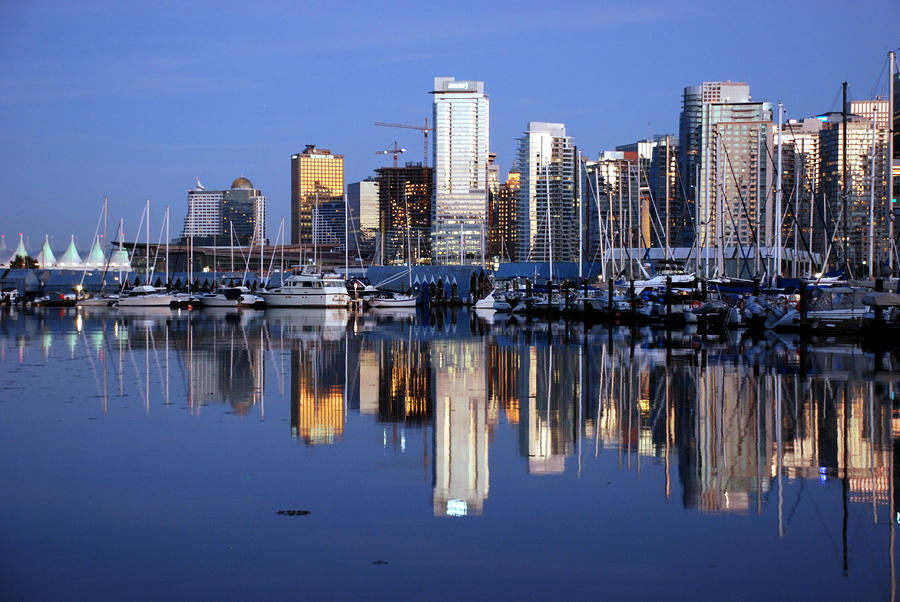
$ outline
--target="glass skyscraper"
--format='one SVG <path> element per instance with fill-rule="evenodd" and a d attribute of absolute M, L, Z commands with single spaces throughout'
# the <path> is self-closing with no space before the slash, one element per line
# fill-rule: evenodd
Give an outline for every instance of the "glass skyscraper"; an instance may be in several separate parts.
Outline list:
<path fill-rule="evenodd" d="M 484 82 L 457 80 L 451 77 L 435 77 L 434 82 L 433 122 L 434 126 L 434 187 L 432 209 L 432 264 L 482 264 L 487 253 L 487 241 L 489 126 L 489 99 L 484 93 Z"/>

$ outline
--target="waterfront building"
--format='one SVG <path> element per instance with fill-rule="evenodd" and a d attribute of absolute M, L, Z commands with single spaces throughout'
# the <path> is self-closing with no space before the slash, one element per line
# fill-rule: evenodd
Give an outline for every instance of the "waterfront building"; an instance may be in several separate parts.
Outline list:
<path fill-rule="evenodd" d="M 564 123 L 530 122 L 524 136 L 518 139 L 518 153 L 517 164 L 521 172 L 521 180 L 517 213 L 517 256 L 527 261 L 577 261 L 579 236 L 578 227 L 578 209 L 575 180 L 577 152 L 571 136 L 567 136 Z"/>
<path fill-rule="evenodd" d="M 434 180 L 431 241 L 432 264 L 483 264 L 486 255 L 488 196 L 489 100 L 484 91 L 484 81 L 458 80 L 451 77 L 435 77 L 433 90 L 434 158 Z"/>
<path fill-rule="evenodd" d="M 822 124 L 819 119 L 809 118 L 797 120 L 792 119 L 783 124 L 782 137 L 783 150 L 782 161 L 783 203 L 788 206 L 787 216 L 782 223 L 782 239 L 787 248 L 797 247 L 801 251 L 811 248 L 813 252 L 824 253 L 826 237 L 824 228 L 822 198 L 818 192 L 819 172 L 819 134 Z M 777 157 L 777 124 L 771 125 L 774 150 Z M 795 216 L 799 227 L 799 234 L 795 231 L 794 220 L 791 216 Z"/>
<path fill-rule="evenodd" d="M 306 146 L 303 152 L 292 155 L 291 160 L 291 244 L 310 245 L 317 242 L 313 227 L 314 220 L 323 230 L 328 220 L 315 218 L 324 203 L 343 201 L 344 187 L 344 155 L 334 154 L 329 149 L 319 149 L 311 144 Z"/>
<path fill-rule="evenodd" d="M 240 245 L 247 245 L 252 241 L 265 240 L 266 197 L 246 177 L 240 176 L 233 181 L 230 190 L 208 190 L 198 182 L 197 187 L 188 191 L 188 207 L 180 240 L 185 241 L 193 236 L 195 245 L 217 246 L 227 246 L 233 242 Z"/>
<path fill-rule="evenodd" d="M 431 257 L 431 248 L 433 180 L 433 169 L 411 162 L 402 167 L 385 167 L 376 169 L 378 186 L 380 246 L 378 250 L 384 264 L 406 264 L 410 253 L 414 264 L 427 263 Z"/>
<path fill-rule="evenodd" d="M 642 241 L 647 239 L 648 217 L 640 212 L 638 157 L 636 153 L 620 151 L 603 151 L 596 161 L 586 161 L 583 174 L 586 203 L 586 217 L 587 225 L 585 235 L 586 261 L 608 263 L 613 260 L 613 271 L 618 271 L 610 249 L 634 249 L 648 246 Z"/>
<path fill-rule="evenodd" d="M 749 87 L 745 82 L 708 82 L 684 88 L 679 137 L 681 148 L 679 155 L 680 192 L 684 195 L 685 208 L 693 214 L 693 228 L 686 228 L 685 244 L 724 251 L 726 246 L 771 247 L 774 242 L 772 228 L 774 208 L 769 194 L 773 172 L 770 161 L 772 108 L 770 103 L 752 101 Z M 759 266 L 743 266 L 751 271 L 741 275 L 752 276 Z"/>
<path fill-rule="evenodd" d="M 829 233 L 833 235 L 836 227 L 838 265 L 849 268 L 854 275 L 866 276 L 871 262 L 875 275 L 880 275 L 878 266 L 888 258 L 888 226 L 890 206 L 887 188 L 887 128 L 877 126 L 886 122 L 870 112 L 868 117 L 856 114 L 850 115 L 846 126 L 846 154 L 844 151 L 844 126 L 840 113 L 830 113 L 820 117 L 823 123 L 820 133 L 820 188 L 828 204 Z M 853 103 L 864 112 L 867 106 L 882 108 L 878 113 L 887 113 L 887 101 L 870 101 L 871 105 Z M 869 257 L 870 224 L 873 238 L 872 258 Z M 847 161 L 847 182 L 844 181 L 844 154 Z M 873 136 L 875 144 L 873 161 Z"/>
<path fill-rule="evenodd" d="M 659 227 L 652 229 L 652 239 L 654 246 L 665 247 L 667 239 L 670 249 L 680 245 L 689 226 L 691 217 L 683 200 L 683 195 L 679 193 L 678 167 L 679 145 L 678 138 L 673 136 L 658 136 L 652 150 L 650 164 L 649 185 L 654 221 Z"/>
<path fill-rule="evenodd" d="M 359 237 L 360 250 L 368 255 L 372 252 L 375 239 L 379 231 L 379 182 L 371 176 L 362 181 L 348 184 L 347 189 L 347 197 L 351 221 L 351 231 L 355 231 Z M 351 242 L 351 250 L 354 244 Z"/>
<path fill-rule="evenodd" d="M 496 194 L 492 194 L 490 210 L 490 226 L 489 233 L 490 257 L 499 262 L 518 261 L 518 254 L 516 250 L 519 193 L 520 187 L 520 174 L 515 164 L 510 170 L 505 181 L 499 185 Z"/>

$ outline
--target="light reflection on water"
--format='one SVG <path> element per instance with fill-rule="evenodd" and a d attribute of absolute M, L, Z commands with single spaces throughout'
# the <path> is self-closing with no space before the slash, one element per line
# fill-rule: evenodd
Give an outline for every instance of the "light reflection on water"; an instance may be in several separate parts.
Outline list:
<path fill-rule="evenodd" d="M 508 544 L 492 543 L 525 576 L 546 561 L 545 551 L 515 547 L 513 532 L 532 533 L 541 539 L 549 530 L 569 529 L 557 544 L 578 550 L 579 560 L 557 567 L 553 595 L 671 597 L 672 590 L 654 589 L 647 572 L 668 585 L 709 594 L 741 597 L 743 592 L 724 585 L 741 567 L 757 566 L 750 582 L 828 596 L 889 597 L 895 577 L 892 547 L 897 514 L 895 420 L 896 358 L 831 343 L 829 346 L 801 347 L 795 340 L 776 338 L 741 342 L 737 334 L 711 341 L 697 335 L 597 329 L 586 332 L 580 324 L 491 323 L 460 310 L 361 315 L 343 311 L 202 312 L 119 313 L 113 310 L 39 310 L 4 314 L 0 323 L 0 423 L 4 458 L 29 455 L 36 442 L 25 444 L 14 435 L 39 437 L 63 428 L 78 470 L 90 471 L 96 452 L 79 447 L 87 436 L 123 445 L 114 432 L 128 418 L 128 436 L 221 457 L 236 473 L 258 471 L 261 463 L 299 462 L 304 486 L 315 491 L 321 504 L 356 515 L 377 502 L 366 498 L 380 492 L 406 507 L 401 513 L 453 518 L 438 523 L 416 522 L 409 536 L 439 556 L 440 544 L 429 538 L 458 528 L 456 554 L 466 554 L 485 544 L 482 536 L 465 528 L 461 516 Z M 604 543 L 622 547 L 637 581 L 623 570 L 603 574 L 606 590 L 590 589 L 593 575 L 588 567 L 615 566 L 615 554 L 598 551 L 589 525 L 605 516 L 627 516 L 627 546 L 620 538 Z M 43 482 L 0 507 L 24 522 L 40 522 L 30 509 L 64 513 L 70 493 Z M 721 565 L 727 569 L 701 578 L 660 567 L 679 564 L 672 554 L 739 536 L 702 569 Z M 226 585 L 234 576 L 223 567 L 204 579 L 214 580 L 222 591 L 201 582 L 155 590 L 159 593 L 237 594 Z M 80 423 L 51 424 L 59 404 L 71 403 L 88 419 L 117 418 L 90 431 Z M 353 556 L 357 529 L 328 524 L 336 558 Z M 265 531 L 245 536 L 268 562 L 278 564 L 279 535 Z M 354 590 L 312 581 L 320 595 L 383 597 L 389 591 Z M 205 476 L 192 489 L 200 503 L 216 504 L 213 491 L 224 483 Z M 44 551 L 34 534 L 0 523 L 8 541 L 30 542 L 36 555 Z M 626 550 L 661 533 L 684 539 L 630 555 Z M 200 438 L 197 432 L 173 429 L 180 415 L 212 425 Z M 30 582 L 24 569 L 8 591 L 54 595 Z M 545 589 L 523 583 L 505 585 L 493 594 L 516 595 Z M 272 455 L 252 461 L 229 454 L 229 443 L 244 454 L 273 449 Z M 13 484 L 30 485 L 29 476 L 0 468 Z M 457 597 L 467 592 L 458 581 L 435 597 Z M 459 578 L 479 580 L 482 567 L 463 566 Z M 790 575 L 777 559 L 787 553 L 794 559 Z M 220 427 L 223 414 L 246 424 Z M 261 487 L 278 492 L 279 479 L 266 480 Z M 353 483 L 336 485 L 343 472 L 353 473 Z M 422 579 L 435 579 L 428 564 L 419 574 Z M 0 558 L 18 566 L 10 548 Z M 221 447 L 222 428 L 235 438 Z M 34 464 L 51 473 L 59 465 Z M 746 518 L 736 527 L 726 516 Z M 672 515 L 672 506 L 693 514 Z M 312 566 L 328 561 L 306 557 Z M 475 595 L 492 593 L 486 584 Z"/>

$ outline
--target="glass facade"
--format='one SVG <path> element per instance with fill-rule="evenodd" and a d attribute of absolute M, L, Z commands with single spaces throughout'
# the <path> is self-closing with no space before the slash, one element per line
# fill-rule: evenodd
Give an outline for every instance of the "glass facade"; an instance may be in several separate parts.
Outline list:
<path fill-rule="evenodd" d="M 431 242 L 433 264 L 482 264 L 486 256 L 488 197 L 489 101 L 483 90 L 483 81 L 459 81 L 449 77 L 436 77 L 434 81 L 433 121 L 434 125 L 434 181 Z"/>
<path fill-rule="evenodd" d="M 344 156 L 333 154 L 327 149 L 318 149 L 313 145 L 308 145 L 302 153 L 292 155 L 291 166 L 291 243 L 311 245 L 314 241 L 313 216 L 322 205 L 329 202 L 342 201 L 344 192 Z"/>
<path fill-rule="evenodd" d="M 575 182 L 576 160 L 576 150 L 571 137 L 566 136 L 564 123 L 529 122 L 525 135 L 518 140 L 518 164 L 521 170 L 521 180 L 517 216 L 517 256 L 525 261 L 578 261 L 578 211 Z"/>
<path fill-rule="evenodd" d="M 182 232 L 182 241 L 193 236 L 195 244 L 228 246 L 233 239 L 235 244 L 246 245 L 252 241 L 265 240 L 266 199 L 260 190 L 253 188 L 251 181 L 242 176 L 234 180 L 230 190 L 207 190 L 201 187 L 188 191 L 188 209 Z"/>

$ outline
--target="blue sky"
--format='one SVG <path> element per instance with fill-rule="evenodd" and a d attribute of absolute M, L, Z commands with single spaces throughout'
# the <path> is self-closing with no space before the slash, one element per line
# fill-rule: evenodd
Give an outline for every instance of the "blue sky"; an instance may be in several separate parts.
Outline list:
<path fill-rule="evenodd" d="M 0 226 L 10 250 L 19 231 L 29 236 L 33 253 L 46 232 L 60 251 L 74 232 L 81 248 L 89 245 L 103 197 L 109 195 L 111 220 L 124 219 L 131 240 L 146 197 L 152 201 L 154 240 L 166 205 L 171 206 L 171 233 L 178 233 L 186 208 L 186 192 L 198 176 L 207 188 L 226 188 L 238 174 L 248 177 L 268 196 L 269 237 L 274 240 L 280 216 L 290 216 L 290 155 L 310 143 L 345 154 L 347 182 L 360 180 L 391 159 L 374 153 L 397 141 L 408 150 L 406 160 L 421 160 L 422 142 L 419 132 L 375 127 L 373 121 L 419 122 L 431 113 L 431 83 L 436 74 L 483 80 L 491 101 L 491 146 L 504 173 L 510 166 L 516 140 L 529 120 L 564 122 L 577 144 L 590 154 L 657 133 L 676 133 L 682 88 L 706 80 L 747 80 L 756 99 L 783 100 L 790 118 L 839 108 L 840 81 L 849 81 L 852 99 L 886 91 L 886 51 L 900 46 L 900 2 L 860 0 L 856 3 L 759 1 L 752 3 L 645 1 L 623 2 L 457 2 L 434 5 L 424 2 L 172 2 L 136 3 L 0 0 L 0 179 L 6 184 Z"/>

